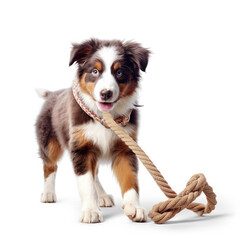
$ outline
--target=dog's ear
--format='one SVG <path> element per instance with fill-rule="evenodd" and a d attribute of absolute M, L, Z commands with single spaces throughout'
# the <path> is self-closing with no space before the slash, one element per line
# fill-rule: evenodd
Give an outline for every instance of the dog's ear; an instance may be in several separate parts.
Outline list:
<path fill-rule="evenodd" d="M 96 50 L 99 44 L 99 41 L 96 39 L 91 39 L 87 41 L 86 41 L 81 44 L 73 44 L 72 50 L 70 56 L 69 66 L 70 66 L 75 62 L 77 62 L 79 64 L 83 64 Z"/>
<path fill-rule="evenodd" d="M 128 59 L 136 64 L 137 64 L 138 68 L 145 72 L 148 62 L 149 56 L 151 52 L 147 49 L 142 47 L 139 43 L 131 42 L 127 42 L 122 46 L 124 46 L 125 52 L 125 54 Z"/>

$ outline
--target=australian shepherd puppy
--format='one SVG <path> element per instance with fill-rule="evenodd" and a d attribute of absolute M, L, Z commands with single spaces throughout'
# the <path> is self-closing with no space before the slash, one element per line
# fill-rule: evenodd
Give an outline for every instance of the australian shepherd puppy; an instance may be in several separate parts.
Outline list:
<path fill-rule="evenodd" d="M 138 169 L 137 159 L 133 152 L 101 121 L 103 111 L 109 111 L 119 124 L 122 124 L 130 136 L 136 140 L 137 134 L 137 111 L 135 107 L 140 76 L 140 70 L 145 71 L 148 63 L 149 51 L 136 42 L 104 41 L 92 39 L 79 44 L 73 44 L 69 65 L 75 63 L 79 66 L 74 83 L 75 95 L 72 88 L 61 90 L 55 92 L 43 91 L 40 93 L 46 100 L 36 122 L 36 130 L 39 147 L 39 152 L 44 164 L 44 190 L 41 196 L 41 201 L 47 203 L 56 201 L 55 188 L 55 179 L 57 168 L 57 163 L 65 149 L 69 150 L 77 180 L 81 201 L 81 214 L 80 221 L 88 223 L 102 222 L 100 207 L 110 207 L 114 205 L 113 198 L 105 192 L 98 178 L 98 168 L 102 161 L 109 161 L 122 190 L 124 212 L 132 221 L 143 222 L 147 220 L 147 216 L 145 210 L 139 206 L 137 171 Z"/>

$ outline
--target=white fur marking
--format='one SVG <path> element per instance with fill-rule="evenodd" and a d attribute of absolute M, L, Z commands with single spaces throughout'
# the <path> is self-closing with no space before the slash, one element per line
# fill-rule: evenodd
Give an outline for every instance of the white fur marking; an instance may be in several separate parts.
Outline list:
<path fill-rule="evenodd" d="M 117 52 L 116 47 L 112 46 L 110 47 L 106 47 L 106 46 L 97 51 L 97 55 L 104 61 L 105 69 L 106 70 L 111 72 L 111 67 L 114 61 L 116 61 L 120 57 Z"/>
<path fill-rule="evenodd" d="M 100 92 L 104 89 L 111 90 L 113 93 L 113 97 L 109 100 L 112 102 L 116 101 L 118 99 L 120 90 L 119 89 L 118 85 L 114 77 L 111 72 L 111 67 L 115 60 L 116 61 L 119 57 L 115 47 L 102 47 L 97 53 L 97 54 L 103 61 L 105 67 L 101 77 L 98 81 L 95 87 L 94 92 L 94 96 L 96 100 L 101 102 Z"/>
<path fill-rule="evenodd" d="M 102 221 L 102 218 L 100 210 L 98 206 L 98 201 L 97 194 L 95 186 L 95 182 L 94 180 L 91 172 L 86 172 L 88 173 L 78 176 L 77 175 L 77 180 L 79 192 L 81 199 L 81 205 L 82 203 L 80 221 L 82 222 L 89 223 L 98 222 Z"/>
<path fill-rule="evenodd" d="M 39 88 L 35 89 L 35 90 L 39 97 L 45 98 L 48 94 L 50 92 L 47 90 L 42 88 Z"/>
<path fill-rule="evenodd" d="M 133 221 L 138 222 L 143 222 L 147 221 L 147 215 L 145 210 L 139 206 L 139 198 L 137 192 L 133 189 L 131 189 L 125 193 L 123 199 L 123 204 L 122 208 L 124 209 L 124 213 Z"/>
<path fill-rule="evenodd" d="M 136 206 L 136 208 L 139 204 L 139 198 L 138 194 L 135 189 L 131 189 L 129 190 L 124 194 L 123 199 L 123 205 L 130 204 L 132 204 Z"/>
<path fill-rule="evenodd" d="M 45 180 L 44 185 L 44 190 L 41 196 L 41 202 L 47 203 L 50 202 L 56 202 L 55 188 L 55 184 L 56 172 L 51 173 Z"/>
<path fill-rule="evenodd" d="M 90 122 L 83 125 L 79 127 L 79 129 L 83 129 L 84 133 L 84 137 L 89 140 L 90 140 L 100 148 L 102 155 L 103 158 L 108 158 L 113 143 L 118 139 L 117 135 L 110 130 L 106 128 L 100 123 L 95 121 L 96 122 Z M 129 124 L 123 129 L 129 134 L 131 134 L 134 130 L 134 126 L 130 124 Z"/>
<path fill-rule="evenodd" d="M 83 128 L 85 137 L 90 140 L 99 147 L 103 155 L 108 155 L 112 142 L 117 139 L 117 136 L 103 126 L 98 122 L 90 122 L 92 123 L 85 124 Z"/>

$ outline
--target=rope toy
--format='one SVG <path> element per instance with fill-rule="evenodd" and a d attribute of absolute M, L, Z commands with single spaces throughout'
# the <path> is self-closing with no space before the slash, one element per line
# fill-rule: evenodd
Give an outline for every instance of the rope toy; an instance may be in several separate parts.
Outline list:
<path fill-rule="evenodd" d="M 149 158 L 133 139 L 126 133 L 124 129 L 117 124 L 113 119 L 111 114 L 108 112 L 102 112 L 103 118 L 107 126 L 133 151 L 147 169 L 157 184 L 163 192 L 169 199 L 165 202 L 161 202 L 153 206 L 152 210 L 151 210 L 148 215 L 156 224 L 161 224 L 167 221 L 173 217 L 182 210 L 186 208 L 193 211 L 199 215 L 202 215 L 210 212 L 215 209 L 215 205 L 217 204 L 216 197 L 211 186 L 209 186 L 204 175 L 202 174 L 194 174 L 188 182 L 185 189 L 181 193 L 177 194 L 173 191 L 157 168 Z M 192 203 L 203 191 L 206 195 L 207 201 L 207 205 L 199 203 Z"/>

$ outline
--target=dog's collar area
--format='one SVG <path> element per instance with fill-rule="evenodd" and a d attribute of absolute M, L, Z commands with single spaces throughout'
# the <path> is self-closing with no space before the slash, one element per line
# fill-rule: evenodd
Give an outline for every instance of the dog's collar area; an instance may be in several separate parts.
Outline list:
<path fill-rule="evenodd" d="M 79 95 L 78 86 L 78 84 L 76 80 L 75 80 L 73 84 L 72 89 L 73 95 L 76 101 L 85 113 L 95 120 L 101 123 L 104 127 L 109 128 L 105 122 L 104 119 L 98 116 L 94 113 L 86 106 L 82 100 Z M 118 125 L 119 124 L 121 123 L 124 128 L 127 124 L 129 122 L 132 111 L 132 109 L 130 109 L 127 113 L 126 115 L 120 116 L 115 119 L 115 121 Z"/>

